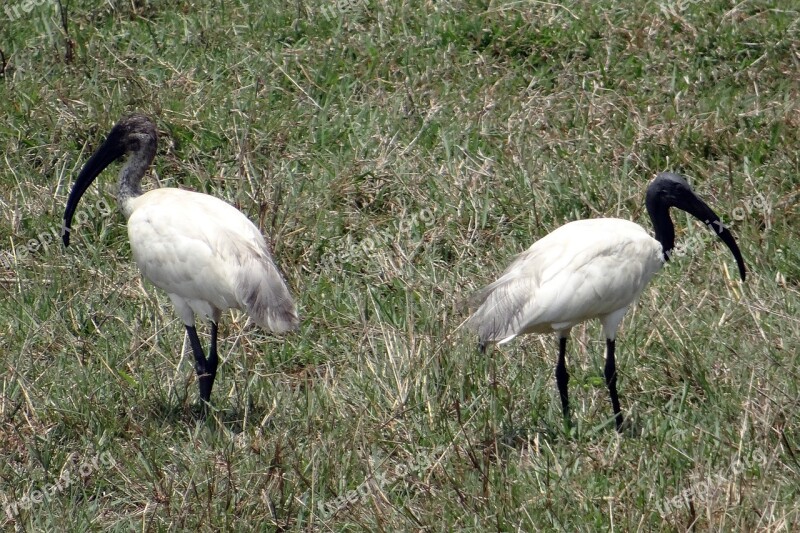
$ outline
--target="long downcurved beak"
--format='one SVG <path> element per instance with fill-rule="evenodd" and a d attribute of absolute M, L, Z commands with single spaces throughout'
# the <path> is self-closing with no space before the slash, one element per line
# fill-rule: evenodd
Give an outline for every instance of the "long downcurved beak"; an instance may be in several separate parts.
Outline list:
<path fill-rule="evenodd" d="M 680 209 L 690 214 L 702 222 L 720 238 L 730 250 L 736 260 L 742 281 L 746 279 L 746 269 L 742 255 L 736 242 L 732 234 L 716 213 L 701 199 L 692 191 L 682 191 L 681 196 L 673 199 L 672 206 Z"/>
<path fill-rule="evenodd" d="M 746 277 L 746 269 L 742 255 L 736 242 L 732 234 L 724 224 L 718 219 L 712 221 L 712 226 L 717 223 L 719 227 L 712 227 L 712 228 L 720 239 L 724 242 L 731 251 L 735 258 L 736 259 L 740 275 L 742 281 L 745 281 Z"/>
<path fill-rule="evenodd" d="M 80 172 L 76 181 L 73 186 L 68 199 L 63 219 L 62 232 L 62 238 L 65 246 L 69 246 L 72 219 L 82 196 L 99 174 L 110 164 L 125 154 L 125 149 L 119 135 L 112 130 L 107 139 L 89 159 Z"/>

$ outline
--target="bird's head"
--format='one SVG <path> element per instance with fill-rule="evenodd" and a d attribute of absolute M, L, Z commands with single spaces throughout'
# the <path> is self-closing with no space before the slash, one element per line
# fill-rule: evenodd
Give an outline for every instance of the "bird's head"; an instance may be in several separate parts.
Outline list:
<path fill-rule="evenodd" d="M 719 237 L 731 251 L 737 262 L 741 278 L 745 280 L 746 270 L 742 255 L 734 238 L 728 227 L 722 222 L 720 218 L 692 189 L 686 179 L 677 174 L 665 172 L 657 175 L 648 187 L 646 195 L 646 207 L 653 222 L 657 240 L 661 242 L 666 261 L 674 247 L 674 227 L 669 216 L 669 209 L 673 207 L 683 210 L 698 219 Z"/>
<path fill-rule="evenodd" d="M 88 160 L 81 171 L 70 193 L 64 215 L 64 220 L 62 230 L 62 238 L 65 246 L 69 246 L 72 219 L 81 198 L 90 185 L 101 172 L 113 162 L 121 158 L 135 154 L 136 158 L 131 158 L 129 164 L 136 162 L 136 168 L 124 169 L 121 178 L 138 173 L 138 180 L 143 175 L 146 168 L 152 161 L 156 153 L 157 141 L 157 130 L 151 119 L 144 115 L 138 114 L 133 114 L 122 119 L 114 126 L 103 143 Z M 124 184 L 138 190 L 138 182 Z"/>
<path fill-rule="evenodd" d="M 120 120 L 112 129 L 103 145 L 98 151 L 105 147 L 118 158 L 124 155 L 146 151 L 154 149 L 157 143 L 157 132 L 154 122 L 148 117 L 141 114 L 133 114 Z"/>

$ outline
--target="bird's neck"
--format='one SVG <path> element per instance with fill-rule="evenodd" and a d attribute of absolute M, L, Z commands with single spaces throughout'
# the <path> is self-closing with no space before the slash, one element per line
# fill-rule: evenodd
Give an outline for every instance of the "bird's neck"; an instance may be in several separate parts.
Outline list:
<path fill-rule="evenodd" d="M 662 245 L 662 256 L 664 261 L 668 261 L 675 245 L 675 235 L 674 226 L 669 214 L 669 207 L 664 204 L 651 201 L 649 197 L 646 206 L 654 227 L 655 239 Z"/>
<path fill-rule="evenodd" d="M 156 150 L 155 143 L 151 146 L 145 146 L 144 148 L 129 154 L 119 174 L 119 187 L 117 196 L 118 202 L 126 218 L 130 217 L 132 210 L 131 201 L 142 194 L 141 183 L 142 179 L 151 163 L 155 155 Z"/>

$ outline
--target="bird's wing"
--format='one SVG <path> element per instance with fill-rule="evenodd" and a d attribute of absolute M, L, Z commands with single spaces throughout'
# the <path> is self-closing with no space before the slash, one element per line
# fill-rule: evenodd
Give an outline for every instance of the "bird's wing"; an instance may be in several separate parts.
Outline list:
<path fill-rule="evenodd" d="M 478 293 L 475 302 L 479 306 L 466 325 L 477 332 L 482 342 L 504 342 L 522 333 L 564 331 L 589 318 L 602 316 L 625 307 L 631 303 L 660 265 L 653 239 L 639 226 L 626 221 L 611 219 L 597 219 L 567 224 L 541 239 L 516 258 L 499 279 Z"/>
<path fill-rule="evenodd" d="M 129 237 L 135 261 L 145 277 L 158 287 L 188 302 L 196 302 L 195 308 L 202 307 L 202 301 L 219 310 L 235 308 L 244 310 L 260 325 L 273 331 L 280 332 L 296 328 L 298 320 L 294 304 L 285 283 L 273 261 L 267 245 L 258 229 L 237 209 L 223 201 L 207 195 L 174 189 L 156 189 L 138 198 L 128 222 Z"/>

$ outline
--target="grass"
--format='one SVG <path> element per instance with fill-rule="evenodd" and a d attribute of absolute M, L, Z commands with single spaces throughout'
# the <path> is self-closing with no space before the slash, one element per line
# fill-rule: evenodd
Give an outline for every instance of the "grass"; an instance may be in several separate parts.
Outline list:
<path fill-rule="evenodd" d="M 405 2 L 132 1 L 123 2 L 36 3 L 9 22 L 9 11 L 0 12 L 4 162 L 0 166 L 0 329 L 0 526 L 9 530 L 145 530 L 496 531 L 699 530 L 794 531 L 800 524 L 800 446 L 798 178 L 800 174 L 799 12 L 792 2 Z M 183 328 L 164 293 L 142 281 L 131 259 L 123 217 L 115 208 L 113 169 L 84 197 L 85 218 L 66 251 L 56 239 L 68 190 L 82 164 L 121 115 L 137 110 L 156 118 L 162 141 L 149 184 L 199 190 L 232 202 L 264 230 L 298 300 L 303 322 L 300 334 L 278 339 L 248 325 L 243 315 L 227 313 L 221 326 L 221 367 L 208 420 L 197 417 L 197 391 L 189 356 L 182 356 Z M 751 272 L 741 285 L 728 251 L 682 214 L 676 218 L 685 253 L 656 276 L 623 322 L 617 345 L 620 394 L 625 412 L 635 420 L 638 436 L 617 437 L 602 376 L 603 342 L 598 323 L 576 327 L 569 348 L 574 429 L 565 433 L 553 376 L 557 342 L 549 336 L 528 336 L 481 358 L 473 337 L 461 330 L 467 296 L 496 277 L 518 252 L 568 220 L 613 215 L 651 227 L 643 206 L 648 179 L 661 170 L 681 171 L 732 227 Z"/>

